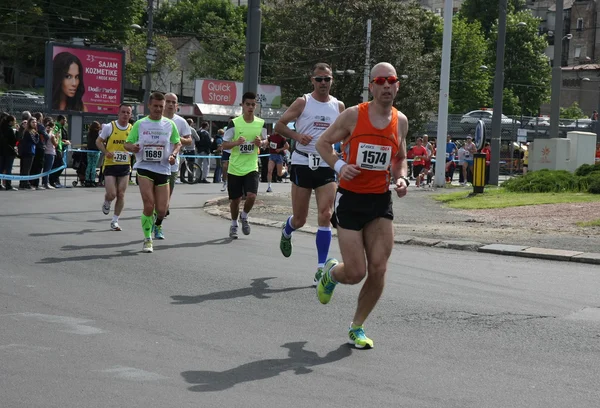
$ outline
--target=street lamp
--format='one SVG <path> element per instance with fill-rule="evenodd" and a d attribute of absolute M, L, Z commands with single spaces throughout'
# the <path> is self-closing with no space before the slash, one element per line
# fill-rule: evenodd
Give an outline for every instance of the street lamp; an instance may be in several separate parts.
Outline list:
<path fill-rule="evenodd" d="M 151 77 L 151 70 L 157 55 L 157 50 L 152 41 L 153 21 L 153 16 L 154 0 L 148 0 L 148 9 L 147 32 L 146 66 L 145 80 L 143 104 L 145 114 L 148 108 L 151 85 L 152 78 Z M 141 26 L 137 24 L 131 24 L 130 27 L 137 30 L 142 30 Z"/>
<path fill-rule="evenodd" d="M 600 112 L 600 81 L 593 81 L 589 78 L 586 77 L 582 78 L 582 81 L 589 82 L 596 82 L 599 84 L 598 91 L 599 89 L 598 96 L 599 100 L 598 101 L 598 107 L 596 111 L 596 112 Z M 595 123 L 595 128 L 597 136 L 597 139 L 600 139 L 600 118 L 596 118 Z M 593 116 L 591 120 L 594 120 Z"/>

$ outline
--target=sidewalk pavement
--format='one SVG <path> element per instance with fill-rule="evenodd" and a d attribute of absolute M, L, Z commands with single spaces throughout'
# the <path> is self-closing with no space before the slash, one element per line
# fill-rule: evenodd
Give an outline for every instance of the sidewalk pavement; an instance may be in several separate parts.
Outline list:
<path fill-rule="evenodd" d="M 401 199 L 394 197 L 393 205 L 395 217 L 394 223 L 395 235 L 395 242 L 400 244 L 475 251 L 498 254 L 562 261 L 600 264 L 600 236 L 564 234 L 553 231 L 532 231 L 525 228 L 519 229 L 492 222 L 479 221 L 467 211 L 451 209 L 432 199 L 431 195 L 460 191 L 455 188 L 449 189 L 418 188 L 410 186 L 408 195 Z M 256 203 L 248 220 L 253 224 L 281 228 L 284 222 L 291 214 L 291 183 L 273 183 L 273 193 L 265 193 L 266 184 L 261 182 Z M 230 220 L 228 197 L 224 194 L 208 201 L 204 205 L 204 210 L 210 214 Z M 316 200 L 312 197 L 306 225 L 299 230 L 308 233 L 317 233 L 317 215 Z M 464 188 L 467 193 L 469 188 Z"/>

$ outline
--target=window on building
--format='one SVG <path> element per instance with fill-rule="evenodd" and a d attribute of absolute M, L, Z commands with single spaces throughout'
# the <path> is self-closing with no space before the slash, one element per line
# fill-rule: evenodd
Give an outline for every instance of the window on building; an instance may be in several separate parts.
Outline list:
<path fill-rule="evenodd" d="M 583 18 L 578 18 L 577 21 L 577 31 L 582 31 L 584 27 L 584 22 Z"/>
<path fill-rule="evenodd" d="M 574 58 L 580 58 L 581 56 L 581 47 L 576 47 L 575 50 L 574 54 Z"/>

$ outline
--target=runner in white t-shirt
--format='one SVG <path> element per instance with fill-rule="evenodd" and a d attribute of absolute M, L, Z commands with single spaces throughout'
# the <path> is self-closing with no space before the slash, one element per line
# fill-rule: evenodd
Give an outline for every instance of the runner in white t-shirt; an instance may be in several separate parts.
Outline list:
<path fill-rule="evenodd" d="M 167 211 L 169 200 L 169 179 L 171 172 L 171 167 L 175 162 L 181 147 L 179 133 L 174 122 L 162 115 L 164 110 L 165 102 L 165 96 L 159 92 L 155 92 L 150 95 L 149 106 L 149 115 L 134 124 L 124 146 L 126 150 L 136 154 L 136 162 L 133 168 L 137 170 L 138 181 L 143 203 L 143 213 L 141 218 L 144 237 L 143 252 L 153 252 L 153 246 L 151 234 L 154 228 L 156 238 L 164 238 L 162 231 L 162 223 Z M 153 215 L 156 208 L 156 221 Z"/>
<path fill-rule="evenodd" d="M 167 93 L 165 96 L 165 103 L 164 116 L 172 120 L 177 127 L 180 137 L 180 141 L 183 146 L 193 146 L 193 140 L 191 136 L 191 128 L 185 119 L 175 113 L 178 108 L 178 96 L 172 93 Z M 171 166 L 171 173 L 169 181 L 170 189 L 170 196 L 172 195 L 177 177 L 179 172 L 180 159 L 177 155 L 175 164 Z M 167 217 L 170 213 L 169 208 L 167 210 Z"/>

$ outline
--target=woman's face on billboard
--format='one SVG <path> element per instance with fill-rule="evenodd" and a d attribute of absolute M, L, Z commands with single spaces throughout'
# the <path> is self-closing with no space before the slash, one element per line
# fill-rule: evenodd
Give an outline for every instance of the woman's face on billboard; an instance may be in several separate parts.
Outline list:
<path fill-rule="evenodd" d="M 62 82 L 62 90 L 65 95 L 70 98 L 74 97 L 80 82 L 80 74 L 78 65 L 76 63 L 72 63 L 69 67 L 69 69 L 64 78 Z"/>

